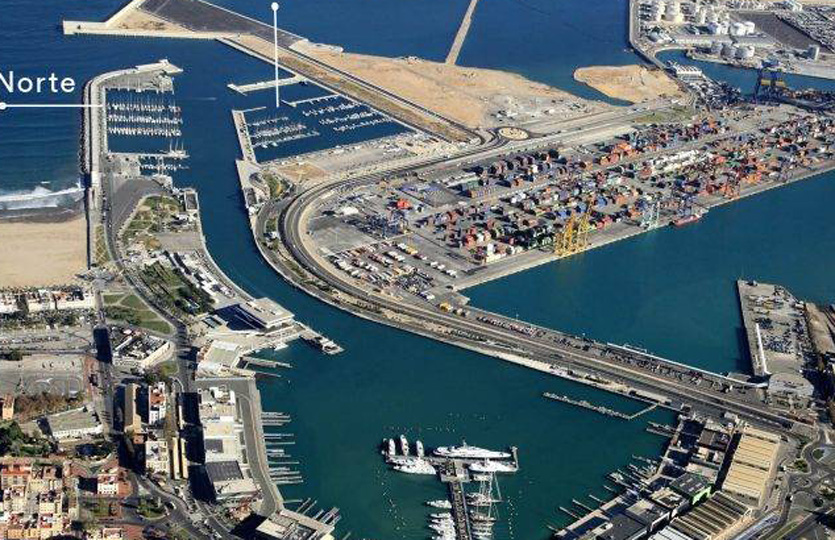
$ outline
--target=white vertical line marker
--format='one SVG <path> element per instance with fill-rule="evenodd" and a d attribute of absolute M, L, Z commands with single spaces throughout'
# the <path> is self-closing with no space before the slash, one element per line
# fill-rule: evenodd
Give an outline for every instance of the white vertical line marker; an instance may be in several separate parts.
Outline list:
<path fill-rule="evenodd" d="M 274 2 L 270 5 L 273 12 L 274 48 L 274 62 L 275 84 L 275 88 L 276 108 L 280 108 L 279 81 L 278 54 L 278 44 L 277 21 L 277 13 L 279 6 L 278 2 Z"/>
<path fill-rule="evenodd" d="M 43 104 L 28 103 L 22 104 L 17 104 L 2 102 L 0 102 L 0 111 L 15 108 L 103 108 L 105 105 L 97 104 L 51 104 L 47 103 Z"/>

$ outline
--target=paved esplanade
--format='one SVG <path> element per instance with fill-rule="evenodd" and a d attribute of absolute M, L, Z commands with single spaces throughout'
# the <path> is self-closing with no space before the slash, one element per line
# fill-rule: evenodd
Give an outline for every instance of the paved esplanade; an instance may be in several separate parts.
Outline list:
<path fill-rule="evenodd" d="M 268 41 L 273 42 L 273 27 L 266 24 L 200 0 L 146 0 L 139 8 L 165 20 L 173 22 L 195 32 L 225 33 L 236 34 L 251 34 Z M 289 47 L 304 38 L 283 30 L 278 29 L 278 44 L 282 47 Z"/>

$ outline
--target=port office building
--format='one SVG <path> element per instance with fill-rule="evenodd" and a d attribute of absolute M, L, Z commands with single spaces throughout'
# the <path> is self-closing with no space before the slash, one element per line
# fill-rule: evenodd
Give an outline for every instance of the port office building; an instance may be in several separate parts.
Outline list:
<path fill-rule="evenodd" d="M 277 303 L 267 298 L 261 298 L 238 304 L 236 307 L 236 314 L 241 320 L 252 327 L 264 330 L 274 330 L 293 321 L 293 314 L 285 309 Z"/>

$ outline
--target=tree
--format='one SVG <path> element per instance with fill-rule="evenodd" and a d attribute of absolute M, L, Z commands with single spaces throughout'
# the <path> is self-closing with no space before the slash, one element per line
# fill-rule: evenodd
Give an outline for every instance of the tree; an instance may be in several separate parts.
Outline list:
<path fill-rule="evenodd" d="M 13 421 L 0 426 L 0 455 L 5 455 L 12 454 L 17 443 L 23 442 L 25 440 L 25 436 L 17 423 Z"/>
<path fill-rule="evenodd" d="M 7 360 L 17 362 L 21 361 L 23 358 L 23 352 L 19 349 L 13 349 L 3 355 Z"/>

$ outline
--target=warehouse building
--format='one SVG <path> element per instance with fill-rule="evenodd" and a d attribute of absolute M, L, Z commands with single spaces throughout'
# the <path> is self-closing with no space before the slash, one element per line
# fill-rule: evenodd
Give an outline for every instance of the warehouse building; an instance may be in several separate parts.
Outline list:
<path fill-rule="evenodd" d="M 742 433 L 733 456 L 722 486 L 723 490 L 758 506 L 765 497 L 779 451 L 780 437 L 772 433 L 746 426 Z"/>
<path fill-rule="evenodd" d="M 672 528 L 680 534 L 692 540 L 712 540 L 724 537 L 737 528 L 746 517 L 750 516 L 751 509 L 726 493 L 719 491 L 701 504 L 685 514 L 673 520 L 668 528 Z M 673 531 L 668 531 L 668 535 L 677 536 Z M 665 540 L 674 540 L 672 537 Z"/>

